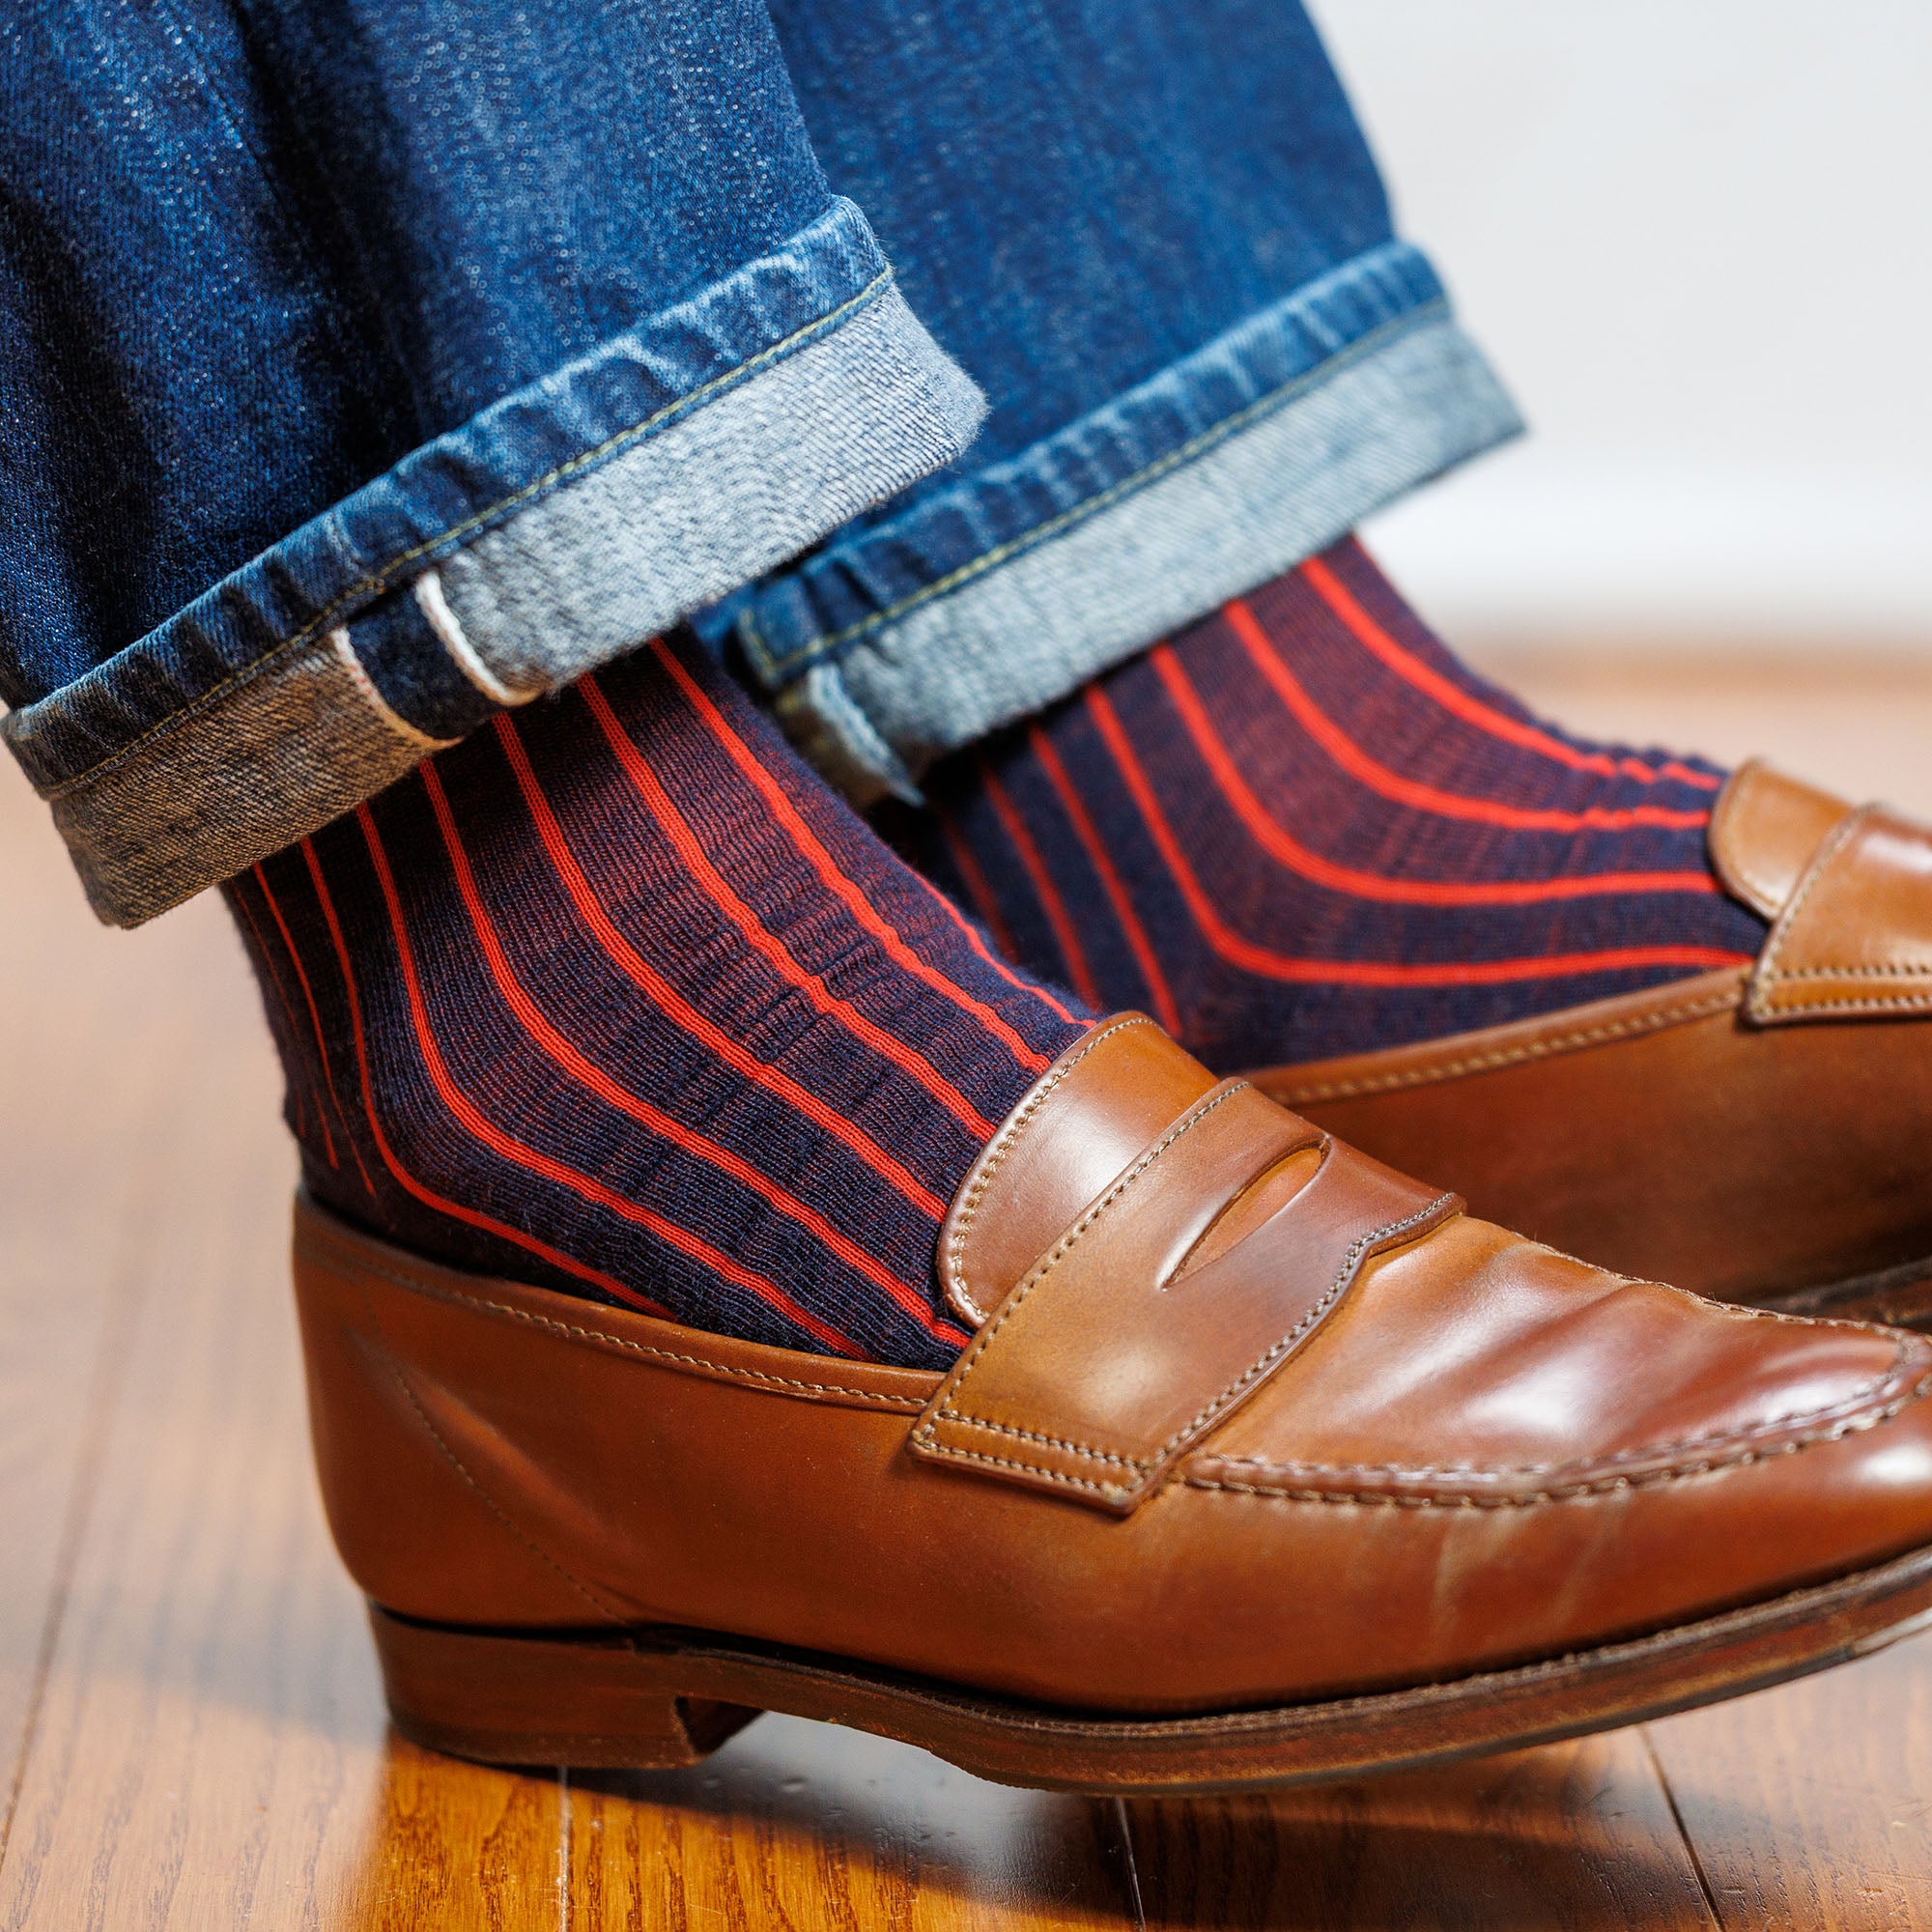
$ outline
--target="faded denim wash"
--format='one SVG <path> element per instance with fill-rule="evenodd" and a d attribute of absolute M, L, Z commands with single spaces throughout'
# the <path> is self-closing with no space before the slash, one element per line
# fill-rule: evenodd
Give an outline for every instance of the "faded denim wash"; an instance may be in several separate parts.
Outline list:
<path fill-rule="evenodd" d="M 1517 431 L 1515 409 L 1451 319 L 1439 281 L 1418 251 L 1393 239 L 1386 196 L 1350 109 L 1305 13 L 1282 0 L 1210 0 L 1179 8 L 1135 0 L 985 0 L 971 6 L 774 0 L 772 12 L 806 123 L 834 185 L 859 200 L 879 230 L 915 311 L 986 393 L 991 411 L 969 457 L 884 506 L 731 609 L 745 658 L 805 747 L 856 796 L 908 795 L 928 761 L 1044 704 L 1112 663 L 1331 542 L 1396 495 Z"/>
<path fill-rule="evenodd" d="M 799 740 L 858 797 L 915 789 L 920 767 L 1322 544 L 1392 496 L 1512 431 L 1511 407 L 1453 322 L 1428 264 L 1392 235 L 1376 172 L 1305 17 L 1275 0 L 1158 9 L 1149 0 L 812 0 L 518 5 L 512 0 L 24 0 L 0 22 L 0 682 L 8 742 L 52 807 L 100 915 L 133 924 L 328 821 L 506 704 L 530 701 L 694 611 L 765 688 Z"/>

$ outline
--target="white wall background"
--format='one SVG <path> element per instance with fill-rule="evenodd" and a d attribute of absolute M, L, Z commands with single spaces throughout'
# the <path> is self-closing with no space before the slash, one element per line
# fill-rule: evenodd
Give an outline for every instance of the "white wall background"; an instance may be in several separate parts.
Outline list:
<path fill-rule="evenodd" d="M 1532 437 L 1389 511 L 1369 533 L 1390 571 L 1449 634 L 1533 647 L 1538 635 L 1932 651 L 1932 5 L 1926 0 L 1314 0 L 1314 9 L 1386 171 L 1405 231 L 1431 250 L 1471 329 L 1495 358 L 1531 421 Z"/>

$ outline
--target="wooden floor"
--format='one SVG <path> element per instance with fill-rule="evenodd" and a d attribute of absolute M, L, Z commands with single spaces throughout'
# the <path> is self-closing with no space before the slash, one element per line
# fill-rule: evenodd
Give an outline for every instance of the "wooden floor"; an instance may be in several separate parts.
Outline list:
<path fill-rule="evenodd" d="M 40 810 L 0 759 L 0 1928 L 469 1928 L 1223 1926 L 1339 1929 L 1932 1928 L 1932 1637 L 1819 1680 L 1641 1729 L 1429 1775 L 1271 1799 L 1127 1804 L 1020 1793 L 977 1782 L 914 1750 L 790 1720 L 766 1718 L 695 1773 L 569 1777 L 505 1775 L 435 1759 L 387 1737 L 358 1603 L 329 1550 L 310 1476 L 282 1246 L 292 1162 L 254 994 L 217 903 L 201 901 L 132 937 L 94 926 Z M 1932 674 L 1549 669 L 1522 683 L 1569 719 L 1736 753 L 1765 746 L 1842 785 L 1932 809 Z"/>

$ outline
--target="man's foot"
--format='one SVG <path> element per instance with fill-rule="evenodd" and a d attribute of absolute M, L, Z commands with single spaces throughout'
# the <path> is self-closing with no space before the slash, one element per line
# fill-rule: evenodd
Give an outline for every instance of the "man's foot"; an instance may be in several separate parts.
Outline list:
<path fill-rule="evenodd" d="M 937 1295 L 933 1248 L 946 1203 L 1005 1113 L 1090 1019 L 1075 1005 L 993 957 L 975 929 L 804 768 L 759 712 L 695 649 L 659 642 L 564 695 L 497 720 L 356 812 L 234 882 L 227 892 L 264 987 L 310 1192 L 355 1223 L 439 1259 L 787 1349 L 932 1369 L 952 1363 L 968 1334 Z"/>
<path fill-rule="evenodd" d="M 1360 1774 L 1591 1730 L 1722 1697 L 1850 1658 L 1923 1621 L 1932 1601 L 1932 1342 L 1856 1325 L 1772 1320 L 1604 1274 L 1460 1213 L 1456 1202 L 1347 1150 L 1240 1082 L 1219 1083 L 1142 1017 L 1122 1016 L 1086 1034 L 1022 1099 L 959 1185 L 941 1242 L 948 1312 L 974 1339 L 948 1372 L 837 1361 L 441 1266 L 301 1207 L 296 1264 L 323 1491 L 339 1547 L 370 1599 L 395 1722 L 418 1742 L 503 1763 L 689 1764 L 765 1708 L 884 1731 L 1010 1783 L 1112 1792 L 1184 1791 Z"/>
<path fill-rule="evenodd" d="M 931 775 L 936 815 L 922 838 L 922 859 L 1033 970 L 1065 980 L 1094 1006 L 1143 1005 L 1211 1064 L 1231 1066 L 1355 1053 L 1499 1023 L 1750 960 L 1764 940 L 1764 919 L 1725 892 L 1706 860 L 1705 832 L 1723 772 L 1704 762 L 1585 743 L 1551 729 L 1466 669 L 1424 628 L 1351 539 L 1109 673 L 1032 726 Z"/>

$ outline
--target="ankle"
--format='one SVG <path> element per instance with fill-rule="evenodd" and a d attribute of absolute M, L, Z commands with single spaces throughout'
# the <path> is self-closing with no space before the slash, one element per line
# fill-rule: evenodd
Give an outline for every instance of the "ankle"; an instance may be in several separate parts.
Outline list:
<path fill-rule="evenodd" d="M 1465 668 L 1431 635 L 1350 540 L 1096 679 L 1054 713 L 932 776 L 937 812 L 924 859 L 1035 971 L 1063 977 L 1099 1007 L 1147 1006 L 1198 1053 L 1224 1065 L 1325 1057 L 1485 1026 L 1742 961 L 1756 952 L 1763 923 L 1724 895 L 1704 854 L 1705 826 L 1723 772 L 1705 762 L 1597 744 L 1550 728 Z"/>
<path fill-rule="evenodd" d="M 795 1348 L 937 1366 L 964 1340 L 937 1298 L 932 1251 L 944 1208 L 992 1128 L 1087 1017 L 998 962 L 961 918 L 800 768 L 759 717 L 695 654 L 658 646 L 624 669 L 477 735 L 354 814 L 230 887 L 289 1073 L 288 1113 L 316 1193 L 362 1223 L 437 1257 Z"/>

